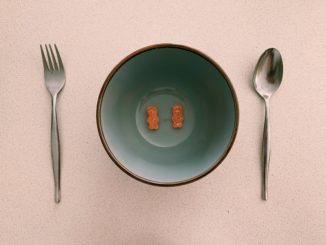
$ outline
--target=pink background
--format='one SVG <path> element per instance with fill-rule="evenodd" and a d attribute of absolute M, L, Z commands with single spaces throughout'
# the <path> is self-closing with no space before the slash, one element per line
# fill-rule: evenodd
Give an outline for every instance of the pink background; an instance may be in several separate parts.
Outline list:
<path fill-rule="evenodd" d="M 0 244 L 79 244 L 161 244 L 165 245 L 214 244 L 326 244 L 326 51 L 326 1 L 281 0 L 271 1 L 252 0 L 248 1 L 167 1 L 163 0 L 129 1 L 19 1 L 1 0 L 0 5 L 0 234 Z M 237 93 L 240 105 L 240 125 L 235 143 L 229 155 L 218 169 L 200 181 L 176 188 L 159 188 L 138 182 L 119 170 L 110 160 L 100 142 L 96 126 L 96 103 L 100 88 L 111 69 L 124 57 L 135 50 L 151 44 L 164 42 L 188 45 L 204 52 L 218 62 L 230 77 Z M 272 153 L 270 171 L 270 192 L 268 203 L 260 200 L 260 151 L 263 122 L 263 102 L 252 90 L 251 77 L 257 59 L 264 50 L 271 47 L 279 48 L 284 58 L 284 82 L 271 104 Z M 45 88 L 39 43 L 57 43 L 65 65 L 67 78 L 66 86 L 59 99 L 58 112 L 62 146 L 62 201 L 59 206 L 54 203 L 53 182 L 50 153 L 50 98 Z"/>

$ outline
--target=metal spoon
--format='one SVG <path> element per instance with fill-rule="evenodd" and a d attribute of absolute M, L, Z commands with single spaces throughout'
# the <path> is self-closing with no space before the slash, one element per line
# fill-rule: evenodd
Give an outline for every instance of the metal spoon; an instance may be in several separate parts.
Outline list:
<path fill-rule="evenodd" d="M 270 48 L 263 53 L 259 59 L 254 72 L 253 81 L 255 89 L 260 96 L 264 99 L 265 103 L 265 120 L 263 137 L 262 148 L 262 157 L 264 169 L 263 172 L 263 187 L 262 196 L 263 200 L 267 200 L 268 188 L 268 176 L 270 156 L 270 138 L 269 115 L 269 102 L 271 97 L 276 91 L 279 87 L 281 83 L 283 74 L 283 63 L 281 55 L 279 51 L 274 48 Z"/>

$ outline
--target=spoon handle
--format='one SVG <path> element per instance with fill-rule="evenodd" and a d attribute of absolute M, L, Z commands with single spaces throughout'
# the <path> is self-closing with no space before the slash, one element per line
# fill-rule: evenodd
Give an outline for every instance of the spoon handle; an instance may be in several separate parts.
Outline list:
<path fill-rule="evenodd" d="M 271 149 L 270 148 L 270 135 L 269 116 L 269 100 L 265 100 L 265 119 L 263 137 L 262 148 L 263 168 L 263 186 L 262 199 L 266 201 L 268 196 L 268 174 L 269 170 L 270 154 Z"/>

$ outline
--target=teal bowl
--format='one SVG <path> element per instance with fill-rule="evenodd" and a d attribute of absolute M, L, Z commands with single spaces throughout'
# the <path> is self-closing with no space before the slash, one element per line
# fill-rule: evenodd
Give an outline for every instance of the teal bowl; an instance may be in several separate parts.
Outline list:
<path fill-rule="evenodd" d="M 229 79 L 217 63 L 199 51 L 185 46 L 170 44 L 160 44 L 143 48 L 129 55 L 116 66 L 105 81 L 99 96 L 97 106 L 97 124 L 100 137 L 105 149 L 113 161 L 125 172 L 136 179 L 149 184 L 164 186 L 172 186 L 188 183 L 203 177 L 217 167 L 227 155 L 231 148 L 236 136 L 239 120 L 239 115 L 237 97 Z M 176 104 L 181 104 L 184 109 L 184 119 L 182 128 L 176 129 L 172 127 L 171 118 L 171 107 Z M 156 106 L 158 110 L 159 124 L 159 129 L 154 131 L 148 129 L 146 108 L 151 105 Z"/>

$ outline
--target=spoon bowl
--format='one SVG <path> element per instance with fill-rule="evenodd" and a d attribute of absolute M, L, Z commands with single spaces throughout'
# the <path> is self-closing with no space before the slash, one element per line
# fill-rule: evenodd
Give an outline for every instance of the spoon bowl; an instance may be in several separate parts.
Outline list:
<path fill-rule="evenodd" d="M 270 48 L 263 53 L 259 59 L 255 69 L 254 76 L 253 80 L 255 89 L 259 95 L 265 99 L 269 99 L 276 91 L 279 87 L 281 83 L 283 75 L 283 63 L 281 55 L 278 50 L 274 48 Z"/>

